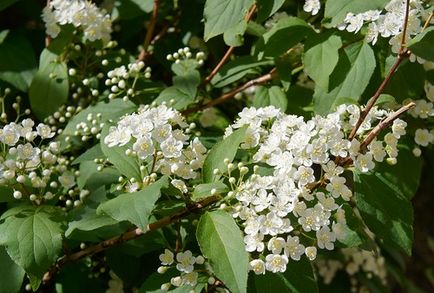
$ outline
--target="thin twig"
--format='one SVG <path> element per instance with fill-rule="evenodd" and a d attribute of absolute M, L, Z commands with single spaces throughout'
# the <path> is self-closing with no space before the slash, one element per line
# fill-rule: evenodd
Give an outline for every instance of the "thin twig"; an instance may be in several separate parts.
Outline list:
<path fill-rule="evenodd" d="M 51 36 L 47 35 L 46 34 L 45 41 L 45 47 L 47 47 L 51 44 L 52 40 Z M 48 8 L 50 5 L 50 0 L 47 0 L 46 5 Z"/>
<path fill-rule="evenodd" d="M 360 127 L 370 111 L 375 104 L 380 95 L 389 82 L 398 67 L 403 60 L 409 55 L 408 51 L 405 47 L 405 37 L 408 24 L 409 4 L 410 0 L 406 0 L 406 9 L 404 22 L 403 27 L 403 34 L 400 48 L 397 59 L 393 65 L 375 93 L 370 99 L 367 104 L 365 108 L 361 111 L 360 116 L 356 124 L 352 130 L 349 136 L 349 140 L 352 140 L 356 136 L 358 128 Z"/>
<path fill-rule="evenodd" d="M 250 87 L 253 86 L 266 83 L 274 78 L 276 74 L 276 68 L 273 68 L 270 72 L 262 76 L 255 79 L 249 81 L 240 87 L 230 91 L 217 98 L 210 101 L 208 103 L 184 110 L 181 114 L 186 115 L 202 110 L 225 102 L 236 95 L 237 93 L 241 92 Z"/>
<path fill-rule="evenodd" d="M 395 120 L 402 114 L 410 109 L 415 106 L 415 102 L 411 102 L 408 104 L 403 106 L 392 114 L 382 121 L 371 130 L 363 141 L 360 146 L 360 150 L 366 150 L 368 146 L 378 135 L 381 131 L 390 126 L 393 122 Z"/>
<path fill-rule="evenodd" d="M 432 12 L 431 12 L 430 16 L 429 16 L 424 24 L 423 29 L 422 27 L 422 32 L 428 27 L 434 15 L 434 11 Z"/>
<path fill-rule="evenodd" d="M 159 4 L 159 0 L 154 0 L 153 10 L 151 19 L 147 29 L 147 31 L 143 45 L 143 48 L 140 53 L 138 57 L 138 61 L 143 61 L 148 53 L 148 47 L 150 44 L 152 40 L 158 16 Z"/>
<path fill-rule="evenodd" d="M 230 46 L 222 58 L 216 66 L 206 78 L 205 77 L 204 83 L 207 83 L 211 81 L 211 80 L 217 73 L 220 69 L 227 61 L 235 48 L 236 47 Z M 256 10 L 256 4 L 254 4 L 249 11 L 246 16 L 245 19 L 247 22 L 250 21 L 253 16 L 253 15 Z"/>
<path fill-rule="evenodd" d="M 144 235 L 161 228 L 164 227 L 203 209 L 215 203 L 221 199 L 220 195 L 215 195 L 206 198 L 187 207 L 179 212 L 161 219 L 148 225 L 147 230 L 143 232 L 141 229 L 137 228 L 132 229 L 120 235 L 107 240 L 106 240 L 82 250 L 63 257 L 57 261 L 55 265 L 43 276 L 43 283 L 48 284 L 58 272 L 63 269 L 63 267 L 70 263 L 75 262 L 85 257 L 91 256 L 112 247 L 116 246 Z"/>

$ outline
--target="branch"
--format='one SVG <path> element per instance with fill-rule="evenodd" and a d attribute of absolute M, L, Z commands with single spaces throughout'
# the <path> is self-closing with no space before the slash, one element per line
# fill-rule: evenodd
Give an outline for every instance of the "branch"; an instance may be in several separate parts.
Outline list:
<path fill-rule="evenodd" d="M 403 27 L 403 35 L 401 40 L 401 44 L 399 52 L 398 57 L 394 64 L 375 93 L 370 99 L 367 104 L 365 108 L 361 111 L 360 116 L 356 124 L 352 130 L 349 136 L 349 140 L 353 139 L 357 133 L 357 131 L 363 122 L 381 94 L 393 75 L 400 64 L 409 54 L 408 50 L 404 48 L 405 38 L 407 28 L 408 24 L 409 4 L 410 0 L 406 0 L 406 6 L 405 17 Z"/>
<path fill-rule="evenodd" d="M 403 106 L 395 112 L 379 123 L 376 127 L 371 130 L 367 136 L 363 141 L 360 146 L 360 150 L 365 150 L 368 146 L 381 131 L 390 126 L 393 122 L 395 120 L 402 114 L 410 109 L 415 106 L 415 102 L 411 102 L 408 104 Z"/>
<path fill-rule="evenodd" d="M 148 27 L 143 46 L 143 48 L 140 53 L 138 57 L 138 61 L 143 61 L 148 53 L 147 50 L 152 40 L 153 35 L 157 20 L 158 16 L 159 4 L 159 0 L 154 0 L 153 10 L 151 19 L 149 24 Z"/>
<path fill-rule="evenodd" d="M 45 47 L 47 47 L 51 44 L 52 40 L 52 38 L 48 35 L 46 35 L 45 38 Z M 47 8 L 50 4 L 50 0 L 47 0 L 46 3 Z"/>
<path fill-rule="evenodd" d="M 53 267 L 51 267 L 49 271 L 45 273 L 42 280 L 44 284 L 49 283 L 58 272 L 63 269 L 63 267 L 70 263 L 77 261 L 85 257 L 90 256 L 139 237 L 176 222 L 185 217 L 191 214 L 199 211 L 215 203 L 222 198 L 218 195 L 214 195 L 206 198 L 189 206 L 182 210 L 172 215 L 167 216 L 153 223 L 149 224 L 146 231 L 142 231 L 141 229 L 137 228 L 132 229 L 120 235 L 104 241 L 77 252 L 71 254 L 59 259 Z"/>
<path fill-rule="evenodd" d="M 211 72 L 205 79 L 204 82 L 205 84 L 210 82 L 211 80 L 217 73 L 220 69 L 227 61 L 235 48 L 236 47 L 230 46 L 222 58 L 216 66 Z M 256 4 L 254 4 L 249 11 L 246 16 L 245 19 L 247 22 L 250 21 L 253 16 L 253 15 L 256 10 Z"/>
<path fill-rule="evenodd" d="M 434 15 L 434 10 L 427 19 L 424 24 L 423 29 L 422 27 L 422 32 L 428 27 Z"/>
<path fill-rule="evenodd" d="M 267 82 L 274 78 L 276 74 L 276 68 L 273 68 L 270 72 L 265 75 L 249 81 L 240 87 L 230 91 L 217 98 L 210 101 L 208 103 L 184 110 L 181 114 L 186 115 L 220 104 L 227 101 L 238 93 L 241 92 L 250 87 L 253 86 L 266 83 Z"/>

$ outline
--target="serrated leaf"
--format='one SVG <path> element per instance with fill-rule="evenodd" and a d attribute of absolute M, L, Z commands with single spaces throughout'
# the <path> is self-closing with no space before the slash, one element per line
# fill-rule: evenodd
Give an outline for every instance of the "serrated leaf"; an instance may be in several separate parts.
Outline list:
<path fill-rule="evenodd" d="M 339 55 L 339 61 L 329 79 L 329 90 L 326 91 L 320 87 L 315 87 L 314 101 L 315 113 L 322 115 L 327 114 L 339 105 L 339 100 L 343 98 L 357 102 L 367 86 L 370 80 L 376 66 L 375 56 L 371 47 L 366 42 L 359 42 L 345 48 L 345 51 Z"/>
<path fill-rule="evenodd" d="M 0 283 L 0 293 L 18 292 L 23 282 L 23 278 L 25 273 L 25 271 L 13 261 L 11 259 L 7 253 L 5 247 L 0 246 L 0 274 L 1 278 Z"/>
<path fill-rule="evenodd" d="M 204 13 L 205 25 L 204 38 L 206 42 L 213 37 L 221 34 L 238 23 L 243 20 L 249 9 L 253 5 L 254 1 L 252 0 L 207 0 L 205 4 Z"/>
<path fill-rule="evenodd" d="M 423 58 L 424 59 L 430 61 L 434 61 L 434 27 L 429 27 L 421 33 L 417 35 L 407 43 L 407 46 L 410 51 L 416 55 Z"/>
<path fill-rule="evenodd" d="M 217 180 L 221 177 L 213 173 L 214 169 L 218 169 L 222 172 L 224 172 L 226 167 L 224 163 L 225 158 L 229 159 L 229 162 L 233 160 L 237 152 L 239 144 L 244 140 L 247 128 L 245 126 L 241 128 L 233 132 L 233 133 L 216 144 L 215 144 L 209 152 L 205 160 L 202 173 L 204 182 L 209 183 Z"/>
<path fill-rule="evenodd" d="M 339 24 L 342 23 L 348 13 L 350 12 L 355 14 L 365 12 L 365 11 L 378 9 L 382 10 L 389 1 L 390 0 L 371 0 L 367 1 L 353 0 L 328 0 L 325 4 L 325 13 L 324 18 L 328 18 L 331 19 L 330 26 L 334 27 Z"/>
<path fill-rule="evenodd" d="M 136 158 L 126 155 L 125 152 L 128 148 L 127 145 L 119 147 L 120 146 L 109 147 L 104 143 L 104 139 L 107 135 L 109 131 L 109 127 L 110 126 L 106 125 L 101 132 L 101 149 L 102 151 L 109 161 L 109 162 L 113 164 L 117 170 L 129 178 L 133 178 L 140 179 L 141 175 L 139 164 Z"/>
<path fill-rule="evenodd" d="M 296 17 L 289 16 L 279 19 L 277 23 L 259 39 L 255 47 L 255 55 L 257 55 L 259 60 L 263 59 L 265 57 L 277 57 L 282 54 L 308 36 L 313 33 L 313 29 L 303 20 Z"/>
<path fill-rule="evenodd" d="M 334 35 L 323 35 L 321 34 L 314 38 L 309 38 L 305 46 L 305 52 L 303 58 L 305 72 L 315 81 L 316 85 L 328 91 L 329 77 L 338 62 L 339 56 L 338 52 L 342 45 L 341 37 Z"/>
<path fill-rule="evenodd" d="M 196 201 L 206 197 L 209 197 L 211 194 L 211 190 L 215 189 L 217 194 L 226 193 L 229 189 L 227 185 L 220 181 L 217 181 L 217 182 L 201 184 L 197 185 L 193 191 L 191 199 L 194 201 Z"/>
<path fill-rule="evenodd" d="M 258 108 L 263 107 L 270 106 L 270 105 L 275 107 L 281 109 L 282 112 L 285 112 L 288 104 L 288 101 L 286 95 L 283 91 L 281 87 L 277 86 L 266 87 L 264 86 L 257 86 L 256 88 L 255 97 L 253 101 L 253 106 Z"/>
<path fill-rule="evenodd" d="M 235 293 L 240 292 L 246 292 L 247 288 L 248 266 L 248 258 L 241 232 L 231 215 L 223 211 L 214 211 L 212 212 L 207 212 L 201 216 L 197 229 L 196 235 L 202 254 L 208 259 L 215 274 L 228 287 L 230 291 Z"/>
<path fill-rule="evenodd" d="M 115 99 L 108 102 L 103 101 L 96 104 L 97 105 L 90 106 L 80 112 L 76 115 L 70 120 L 62 133 L 64 135 L 73 136 L 76 130 L 76 126 L 80 123 L 87 122 L 87 118 L 89 114 L 91 114 L 96 117 L 97 113 L 101 114 L 99 121 L 100 123 L 104 123 L 112 118 L 113 120 L 117 119 L 125 114 L 134 112 L 138 108 L 135 104 L 131 102 L 125 102 L 120 99 Z"/>
<path fill-rule="evenodd" d="M 45 67 L 39 69 L 33 79 L 29 89 L 29 98 L 31 107 L 34 114 L 41 120 L 58 110 L 59 107 L 67 101 L 69 89 L 69 84 L 68 80 L 67 67 L 64 62 L 53 62 Z"/>
<path fill-rule="evenodd" d="M 59 219 L 61 213 L 59 209 L 49 206 L 21 206 L 11 209 L 7 215 L 3 214 L 0 226 L 0 245 L 4 245 L 10 257 L 18 264 L 29 274 L 40 280 L 46 271 L 56 260 L 62 249 L 62 223 Z"/>
<path fill-rule="evenodd" d="M 270 60 L 255 61 L 257 60 L 251 56 L 243 56 L 235 59 L 222 66 L 222 67 L 210 82 L 215 88 L 220 88 L 239 80 L 249 74 L 254 74 L 259 72 L 258 67 L 268 65 L 272 65 L 274 61 Z"/>
<path fill-rule="evenodd" d="M 411 254 L 413 235 L 413 212 L 412 205 L 405 193 L 404 193 L 385 177 L 384 170 L 380 173 L 377 169 L 369 174 L 354 173 L 354 178 L 355 184 L 354 188 L 357 207 L 363 219 L 371 231 L 388 246 L 400 249 L 409 255 Z M 393 172 L 393 167 L 389 166 L 390 172 Z M 398 177 L 403 180 L 405 177 Z"/>
<path fill-rule="evenodd" d="M 146 231 L 150 216 L 157 200 L 158 200 L 161 194 L 161 188 L 167 188 L 169 184 L 167 177 L 162 177 L 161 179 L 137 192 L 121 194 L 115 198 L 101 204 L 97 209 L 97 214 L 106 214 L 118 221 L 128 221 L 135 225 L 144 231 Z"/>
<path fill-rule="evenodd" d="M 284 273 L 268 273 L 264 275 L 255 275 L 254 278 L 256 290 L 258 292 L 290 292 L 294 293 L 311 292 L 318 292 L 318 288 L 311 263 L 304 257 L 297 261 L 290 260 Z"/>

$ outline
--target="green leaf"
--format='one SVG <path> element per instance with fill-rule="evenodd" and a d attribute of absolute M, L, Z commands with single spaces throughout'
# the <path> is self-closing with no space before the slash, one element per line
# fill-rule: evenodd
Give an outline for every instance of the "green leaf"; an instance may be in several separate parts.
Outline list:
<path fill-rule="evenodd" d="M 90 161 L 98 158 L 102 158 L 105 156 L 104 155 L 101 149 L 101 145 L 99 143 L 87 150 L 73 161 L 71 164 L 73 165 L 81 163 L 85 161 Z"/>
<path fill-rule="evenodd" d="M 255 49 L 255 55 L 257 55 L 259 60 L 263 59 L 265 57 L 276 57 L 282 54 L 305 38 L 313 33 L 313 29 L 303 20 L 296 17 L 289 16 L 280 19 L 277 23 L 258 40 Z"/>
<path fill-rule="evenodd" d="M 207 212 L 201 216 L 197 229 L 196 236 L 203 255 L 208 259 L 213 270 L 216 276 L 221 279 L 231 292 L 247 292 L 248 262 L 248 253 L 246 252 L 241 232 L 231 215 L 223 211 L 214 211 L 212 212 Z"/>
<path fill-rule="evenodd" d="M 354 188 L 357 207 L 363 219 L 371 231 L 387 246 L 400 249 L 408 255 L 411 254 L 413 234 L 413 211 L 411 203 L 405 193 L 404 193 L 381 173 L 377 169 L 373 172 L 366 174 L 354 173 L 354 178 L 355 184 Z M 391 171 L 393 167 L 388 166 Z"/>
<path fill-rule="evenodd" d="M 0 293 L 19 292 L 22 284 L 25 271 L 13 261 L 11 259 L 7 253 L 5 247 L 0 246 L 0 275 L 3 281 L 0 281 Z"/>
<path fill-rule="evenodd" d="M 57 208 L 49 206 L 19 206 L 8 211 L 8 213 L 2 215 L 0 227 L 0 245 L 4 245 L 10 257 L 28 273 L 38 279 L 41 279 L 43 275 L 47 270 L 56 260 L 62 249 L 62 235 L 63 231 L 60 219 L 61 211 Z"/>
<path fill-rule="evenodd" d="M 137 106 L 131 102 L 125 102 L 120 99 L 115 99 L 108 102 L 102 101 L 93 106 L 90 106 L 80 112 L 71 119 L 67 125 L 62 133 L 64 135 L 73 136 L 76 130 L 76 126 L 80 123 L 87 122 L 87 118 L 89 114 L 92 114 L 95 118 L 97 114 L 101 114 L 99 121 L 100 123 L 104 123 L 110 119 L 115 120 L 127 113 L 131 113 L 137 110 Z"/>
<path fill-rule="evenodd" d="M 159 198 L 161 194 L 161 188 L 167 188 L 169 184 L 167 177 L 162 177 L 161 179 L 139 191 L 138 192 L 122 194 L 113 199 L 103 203 L 98 207 L 97 212 L 99 214 L 103 213 L 108 215 L 118 221 L 129 221 L 144 231 L 146 231 L 150 216 L 154 208 L 156 202 Z"/>
<path fill-rule="evenodd" d="M 287 107 L 288 101 L 286 95 L 283 91 L 281 87 L 277 86 L 266 87 L 264 86 L 257 86 L 256 88 L 255 97 L 253 101 L 253 106 L 257 108 L 269 106 L 275 106 L 276 108 L 280 108 L 284 113 Z"/>
<path fill-rule="evenodd" d="M 28 39 L 22 35 L 9 33 L 0 45 L 0 79 L 9 83 L 21 91 L 26 92 L 31 83 L 31 82 L 36 71 L 37 64 L 35 54 L 31 44 Z"/>
<path fill-rule="evenodd" d="M 203 174 L 203 182 L 208 183 L 219 180 L 220 176 L 213 174 L 214 169 L 218 169 L 222 172 L 226 171 L 226 166 L 224 163 L 225 158 L 229 159 L 229 162 L 233 160 L 237 152 L 239 144 L 244 140 L 247 127 L 245 126 L 235 131 L 230 135 L 213 146 L 213 147 L 209 152 L 204 162 L 202 176 Z"/>
<path fill-rule="evenodd" d="M 395 98 L 391 95 L 387 94 L 381 94 L 378 98 L 376 102 L 375 101 L 375 105 L 389 104 L 390 103 L 395 104 L 396 102 Z"/>
<path fill-rule="evenodd" d="M 68 76 L 67 71 L 67 65 L 63 62 L 53 62 L 43 68 L 40 68 L 38 72 L 35 75 L 30 86 L 29 93 L 29 98 L 31 107 L 34 114 L 40 119 L 46 118 L 48 116 L 58 110 L 59 107 L 67 101 L 69 88 Z"/>
<path fill-rule="evenodd" d="M 137 158 L 125 155 L 125 151 L 128 149 L 128 145 L 123 146 L 119 147 L 120 146 L 109 147 L 104 143 L 104 139 L 107 135 L 109 130 L 109 126 L 107 124 L 103 129 L 101 133 L 101 149 L 102 151 L 109 161 L 109 162 L 113 164 L 117 170 L 129 178 L 133 178 L 140 179 L 142 178 Z"/>
<path fill-rule="evenodd" d="M 213 37 L 219 35 L 223 33 L 235 25 L 243 20 L 249 9 L 253 5 L 254 1 L 252 0 L 207 0 L 205 4 L 204 13 L 205 25 L 204 38 L 206 42 Z"/>
<path fill-rule="evenodd" d="M 362 41 L 349 46 L 340 54 L 338 63 L 335 68 L 329 79 L 329 90 L 326 91 L 320 87 L 315 87 L 314 101 L 315 113 L 322 115 L 327 114 L 340 104 L 337 103 L 344 98 L 357 102 L 367 86 L 370 80 L 376 66 L 375 57 L 373 51 L 369 45 Z"/>
<path fill-rule="evenodd" d="M 10 6 L 16 2 L 20 1 L 18 0 L 2 0 L 0 3 L 0 11 L 1 11 L 5 9 Z"/>
<path fill-rule="evenodd" d="M 331 19 L 330 26 L 334 27 L 339 24 L 342 23 L 348 13 L 351 12 L 355 14 L 371 10 L 380 9 L 381 11 L 390 0 L 371 0 L 367 1 L 353 0 L 328 0 L 325 4 L 325 13 L 324 18 L 328 18 Z"/>
<path fill-rule="evenodd" d="M 225 31 L 223 36 L 224 40 L 225 43 L 229 46 L 235 47 L 243 45 L 244 41 L 244 37 L 243 36 L 247 28 L 247 22 L 246 20 L 242 20 L 242 21 Z"/>
<path fill-rule="evenodd" d="M 210 183 L 200 184 L 195 187 L 191 198 L 194 201 L 196 201 L 206 197 L 209 197 L 211 194 L 211 189 L 215 189 L 217 194 L 219 194 L 226 193 L 229 189 L 227 185 L 220 181 L 215 181 L 217 182 Z"/>
<path fill-rule="evenodd" d="M 304 257 L 297 261 L 290 260 L 284 273 L 268 273 L 264 275 L 255 275 L 254 278 L 256 290 L 258 292 L 291 292 L 295 293 L 310 292 L 318 292 L 318 288 L 313 271 L 311 263 Z"/>
<path fill-rule="evenodd" d="M 222 67 L 214 77 L 211 81 L 211 83 L 214 87 L 219 88 L 223 87 L 232 83 L 239 80 L 247 75 L 251 74 L 255 74 L 259 73 L 258 67 L 266 65 L 272 65 L 274 61 L 270 60 L 255 61 L 257 60 L 251 56 L 243 56 L 235 59 L 222 66 Z"/>
<path fill-rule="evenodd" d="M 285 0 L 257 0 L 258 11 L 257 14 L 257 22 L 262 22 L 266 20 L 267 18 L 271 16 L 280 9 L 285 2 Z"/>
<path fill-rule="evenodd" d="M 97 215 L 95 209 L 86 206 L 82 208 L 74 213 L 73 220 L 68 223 L 68 227 L 65 233 L 65 237 L 72 239 L 77 239 L 77 235 L 82 236 L 83 233 L 80 234 L 76 232 L 91 232 L 86 234 L 90 237 L 85 240 L 89 241 L 99 241 L 101 232 L 97 230 L 104 230 L 101 228 L 113 228 L 109 226 L 117 226 L 119 222 L 106 215 Z"/>
<path fill-rule="evenodd" d="M 327 91 L 328 89 L 329 77 L 333 71 L 338 62 L 339 56 L 338 50 L 342 47 L 342 42 L 340 36 L 321 34 L 314 38 L 309 38 L 306 43 L 305 48 L 305 52 L 303 58 L 305 72 L 315 81 L 316 85 Z"/>
<path fill-rule="evenodd" d="M 189 95 L 180 89 L 174 86 L 172 86 L 163 90 L 155 100 L 156 104 L 161 104 L 164 102 L 171 105 L 171 107 L 178 110 L 182 110 L 185 109 L 194 102 L 194 99 Z M 175 101 L 174 103 L 170 103 L 174 100 Z"/>
<path fill-rule="evenodd" d="M 407 43 L 407 46 L 410 51 L 416 55 L 423 58 L 424 59 L 430 61 L 434 61 L 434 27 L 429 27 L 421 33 L 417 35 Z"/>

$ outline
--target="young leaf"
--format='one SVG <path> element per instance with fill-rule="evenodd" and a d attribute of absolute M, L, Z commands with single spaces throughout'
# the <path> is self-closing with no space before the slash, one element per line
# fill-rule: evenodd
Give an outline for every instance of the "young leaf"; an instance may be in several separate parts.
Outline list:
<path fill-rule="evenodd" d="M 162 177 L 161 179 L 137 192 L 121 194 L 115 198 L 101 204 L 97 209 L 97 214 L 106 214 L 118 221 L 129 221 L 144 231 L 146 231 L 150 216 L 154 208 L 155 203 L 159 198 L 161 194 L 161 188 L 168 188 L 168 177 Z"/>
<path fill-rule="evenodd" d="M 315 112 L 321 115 L 326 114 L 333 110 L 343 98 L 357 102 L 361 96 L 369 82 L 374 71 L 376 64 L 375 57 L 372 48 L 366 43 L 362 41 L 349 46 L 340 54 L 338 63 L 335 68 L 329 79 L 329 88 L 327 92 L 322 88 L 317 86 L 315 89 L 314 100 Z"/>
<path fill-rule="evenodd" d="M 218 169 L 223 172 L 226 166 L 224 163 L 225 158 L 229 159 L 229 162 L 233 160 L 237 152 L 239 144 L 243 141 L 247 129 L 248 128 L 244 126 L 234 132 L 226 138 L 215 144 L 208 154 L 205 160 L 202 173 L 204 183 L 209 183 L 218 180 L 220 176 L 213 174 L 214 169 Z"/>
<path fill-rule="evenodd" d="M 291 292 L 295 293 L 306 292 L 318 292 L 317 283 L 313 271 L 311 263 L 304 257 L 299 261 L 289 260 L 285 273 L 268 273 L 264 275 L 256 275 L 254 276 L 256 291 L 259 292 Z"/>
<path fill-rule="evenodd" d="M 0 281 L 0 293 L 19 292 L 22 284 L 25 271 L 13 261 L 11 259 L 7 253 L 5 247 L 0 246 L 0 273 L 1 279 L 6 281 Z"/>
<path fill-rule="evenodd" d="M 420 34 L 417 35 L 407 43 L 407 47 L 409 48 L 411 52 L 420 57 L 429 61 L 434 61 L 434 27 L 429 27 Z"/>
<path fill-rule="evenodd" d="M 204 256 L 208 259 L 215 274 L 228 287 L 231 292 L 237 293 L 246 292 L 247 287 L 248 267 L 248 257 L 240 230 L 231 215 L 223 211 L 214 211 L 212 212 L 207 212 L 201 216 L 197 229 L 196 236 L 201 250 Z"/>
<path fill-rule="evenodd" d="M 339 56 L 338 51 L 342 45 L 341 37 L 334 35 L 320 35 L 313 38 L 309 38 L 306 43 L 305 48 L 305 52 L 303 58 L 305 72 L 315 81 L 316 85 L 326 90 L 328 90 L 329 77 L 338 62 Z"/>
<path fill-rule="evenodd" d="M 6 213 L 2 215 L 0 227 L 0 245 L 5 246 L 9 256 L 29 274 L 40 280 L 46 271 L 56 260 L 62 249 L 62 235 L 63 231 L 60 219 L 61 211 L 57 208 L 49 206 L 19 206 L 10 210 Z"/>
<path fill-rule="evenodd" d="M 134 178 L 139 179 L 141 178 L 141 174 L 138 163 L 136 158 L 126 155 L 125 152 L 128 148 L 127 146 L 118 147 L 120 146 L 109 147 L 104 143 L 104 139 L 107 135 L 109 130 L 109 126 L 108 125 L 103 128 L 101 135 L 101 149 L 104 154 L 107 158 L 121 173 L 129 178 Z"/>
<path fill-rule="evenodd" d="M 229 46 L 231 46 L 235 47 L 243 45 L 244 41 L 244 37 L 243 36 L 247 28 L 247 23 L 243 18 L 243 20 L 234 26 L 225 31 L 223 36 L 224 40 L 225 43 Z"/>
<path fill-rule="evenodd" d="M 58 110 L 61 105 L 65 103 L 68 97 L 69 86 L 67 70 L 66 64 L 62 62 L 53 62 L 43 68 L 40 68 L 34 77 L 30 86 L 29 93 L 29 99 L 33 113 L 41 120 Z"/>
<path fill-rule="evenodd" d="M 243 20 L 249 9 L 253 5 L 254 1 L 252 0 L 207 0 L 205 4 L 204 12 L 205 26 L 204 38 L 206 42 L 213 37 L 219 35 L 223 33 L 238 23 Z"/>
<path fill-rule="evenodd" d="M 257 22 L 262 22 L 266 20 L 267 18 L 271 16 L 280 9 L 283 4 L 284 4 L 285 0 L 257 0 L 258 12 L 257 18 Z"/>
<path fill-rule="evenodd" d="M 227 185 L 220 181 L 216 181 L 216 182 L 197 185 L 193 191 L 191 199 L 194 201 L 196 201 L 209 196 L 211 195 L 211 190 L 215 189 L 217 193 L 224 193 L 228 191 L 228 189 Z"/>

